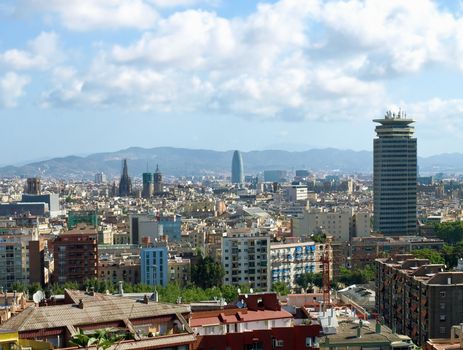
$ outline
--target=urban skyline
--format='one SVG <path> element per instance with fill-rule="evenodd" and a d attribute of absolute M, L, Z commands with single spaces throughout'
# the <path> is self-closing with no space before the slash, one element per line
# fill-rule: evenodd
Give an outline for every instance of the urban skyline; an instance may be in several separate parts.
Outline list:
<path fill-rule="evenodd" d="M 52 157 L 112 150 L 136 146 L 146 147 L 161 146 L 244 150 L 274 148 L 299 149 L 331 147 L 359 150 L 371 150 L 369 119 L 387 110 L 402 107 L 419 122 L 415 133 L 421 139 L 420 154 L 427 155 L 458 151 L 461 140 L 461 51 L 461 8 L 454 2 L 421 0 L 368 2 L 346 1 L 243 1 L 137 1 L 130 14 L 119 11 L 131 1 L 117 0 L 111 6 L 106 1 L 93 1 L 87 12 L 78 7 L 84 3 L 72 1 L 65 7 L 56 2 L 7 1 L 0 8 L 3 32 L 0 48 L 0 114 L 4 128 L 10 130 L 0 142 L 2 149 L 16 144 L 15 155 L 4 154 L 0 159 L 0 165 Z M 53 142 L 41 143 L 39 136 L 43 133 L 53 134 Z M 151 128 L 138 125 L 154 125 L 161 131 L 153 142 Z M 164 42 L 177 42 L 176 46 L 165 47 Z M 19 143 L 15 135 L 22 135 Z"/>

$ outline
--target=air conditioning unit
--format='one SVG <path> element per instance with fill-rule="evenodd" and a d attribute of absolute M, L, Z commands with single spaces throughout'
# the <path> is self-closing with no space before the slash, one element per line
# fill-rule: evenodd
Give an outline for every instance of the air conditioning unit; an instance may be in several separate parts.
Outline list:
<path fill-rule="evenodd" d="M 279 340 L 275 339 L 274 342 L 274 348 L 280 348 L 284 347 L 284 340 Z"/>

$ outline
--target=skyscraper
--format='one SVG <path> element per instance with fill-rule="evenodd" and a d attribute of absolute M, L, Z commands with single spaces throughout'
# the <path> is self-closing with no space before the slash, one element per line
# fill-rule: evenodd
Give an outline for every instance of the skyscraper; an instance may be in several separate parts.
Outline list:
<path fill-rule="evenodd" d="M 142 197 L 145 198 L 150 198 L 153 196 L 154 188 L 154 183 L 153 178 L 154 178 L 152 173 L 143 173 L 142 176 L 143 184 Z"/>
<path fill-rule="evenodd" d="M 130 195 L 132 191 L 131 180 L 128 174 L 127 159 L 123 159 L 123 166 L 122 173 L 119 184 L 119 196 L 128 196 Z"/>
<path fill-rule="evenodd" d="M 154 192 L 155 194 L 159 194 L 163 192 L 163 185 L 162 178 L 162 174 L 159 169 L 158 165 L 157 164 L 155 173 L 153 174 Z"/>
<path fill-rule="evenodd" d="M 241 184 L 244 182 L 244 178 L 243 163 L 241 153 L 237 150 L 236 150 L 233 155 L 232 162 L 232 175 L 231 180 L 232 184 Z"/>
<path fill-rule="evenodd" d="M 383 119 L 377 119 L 373 121 L 380 124 L 375 129 L 377 136 L 374 140 L 374 230 L 387 235 L 412 235 L 416 233 L 416 226 L 417 216 L 416 212 L 417 202 L 417 140 L 413 137 L 414 127 L 410 125 L 415 122 L 411 119 L 407 119 L 404 112 L 393 113 L 389 111 Z"/>

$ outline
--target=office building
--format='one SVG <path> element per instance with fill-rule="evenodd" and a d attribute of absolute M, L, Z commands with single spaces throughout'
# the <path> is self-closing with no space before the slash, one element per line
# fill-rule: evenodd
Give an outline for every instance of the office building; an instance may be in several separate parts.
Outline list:
<path fill-rule="evenodd" d="M 145 248 L 144 247 L 141 251 L 140 265 L 141 269 L 141 281 L 143 284 L 154 285 L 159 285 L 166 286 L 168 282 L 169 277 L 168 268 L 168 248 L 165 246 Z"/>
<path fill-rule="evenodd" d="M 84 225 L 79 225 L 74 229 L 61 234 L 53 241 L 54 255 L 54 282 L 58 283 L 73 282 L 83 283 L 87 279 L 97 278 L 98 258 L 97 231 Z"/>
<path fill-rule="evenodd" d="M 415 235 L 417 227 L 417 140 L 413 136 L 414 132 L 413 119 L 408 119 L 403 112 L 396 113 L 388 112 L 383 119 L 377 119 L 373 121 L 380 124 L 375 129 L 377 136 L 374 140 L 374 230 L 387 235 Z"/>
<path fill-rule="evenodd" d="M 222 246 L 222 264 L 225 270 L 224 284 L 238 286 L 241 284 L 249 283 L 252 288 L 267 291 L 271 289 L 271 280 L 269 271 L 270 249 L 270 240 L 269 236 L 262 234 L 257 230 L 253 229 L 234 229 L 227 232 L 227 236 L 222 237 L 221 248 Z"/>
<path fill-rule="evenodd" d="M 180 241 L 181 237 L 182 216 L 178 214 L 172 214 L 170 215 L 164 214 L 159 217 L 159 222 L 162 226 L 163 235 L 168 237 L 168 241 Z"/>
<path fill-rule="evenodd" d="M 107 178 L 105 174 L 103 172 L 99 172 L 95 174 L 95 178 L 94 180 L 96 184 L 102 184 L 107 182 Z"/>
<path fill-rule="evenodd" d="M 41 194 L 41 182 L 39 178 L 37 177 L 33 177 L 35 178 L 27 178 L 26 183 L 25 193 L 30 194 L 37 195 Z"/>
<path fill-rule="evenodd" d="M 163 183 L 163 177 L 158 165 L 157 164 L 155 173 L 153 175 L 153 180 L 154 194 L 158 195 L 164 192 Z"/>
<path fill-rule="evenodd" d="M 127 159 L 123 159 L 123 167 L 121 176 L 119 184 L 119 196 L 124 197 L 131 195 L 132 191 L 132 187 L 131 180 L 128 174 L 128 172 Z"/>
<path fill-rule="evenodd" d="M 142 197 L 145 198 L 150 198 L 153 196 L 154 190 L 154 177 L 152 173 L 143 173 L 142 176 L 143 189 L 142 190 Z"/>
<path fill-rule="evenodd" d="M 264 181 L 267 182 L 275 182 L 280 183 L 285 182 L 287 181 L 286 176 L 287 178 L 287 172 L 283 170 L 265 170 L 264 173 Z"/>
<path fill-rule="evenodd" d="M 283 192 L 284 198 L 286 201 L 291 202 L 303 201 L 307 200 L 308 196 L 307 186 L 303 185 L 292 185 L 283 188 Z"/>
<path fill-rule="evenodd" d="M 159 240 L 163 234 L 163 226 L 159 222 L 157 217 L 153 215 L 146 215 L 132 214 L 129 215 L 130 235 L 130 243 L 137 245 L 141 244 L 142 242 L 149 243 L 153 243 Z"/>
<path fill-rule="evenodd" d="M 233 152 L 232 165 L 232 173 L 231 180 L 232 184 L 242 184 L 244 181 L 243 160 L 242 159 L 241 153 L 237 150 Z"/>
<path fill-rule="evenodd" d="M 407 335 L 418 345 L 424 345 L 429 338 L 450 338 L 452 325 L 463 323 L 463 272 L 444 272 L 444 265 L 436 264 L 430 264 L 427 259 L 417 259 L 410 255 L 397 255 L 392 258 L 376 260 L 376 310 L 384 319 L 386 325 L 394 329 L 399 333 Z"/>
<path fill-rule="evenodd" d="M 50 193 L 48 194 L 37 194 L 39 195 L 31 194 L 23 194 L 21 200 L 22 203 L 46 203 L 48 206 L 48 211 L 51 217 L 56 217 L 61 213 L 60 208 L 59 199 L 59 195 L 54 193 Z"/>

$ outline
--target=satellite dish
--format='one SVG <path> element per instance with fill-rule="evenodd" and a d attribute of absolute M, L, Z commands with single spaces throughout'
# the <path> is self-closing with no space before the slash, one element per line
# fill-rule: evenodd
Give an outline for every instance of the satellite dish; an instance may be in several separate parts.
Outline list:
<path fill-rule="evenodd" d="M 44 293 L 40 290 L 35 293 L 34 293 L 33 297 L 33 301 L 37 304 L 39 304 L 44 298 Z"/>

